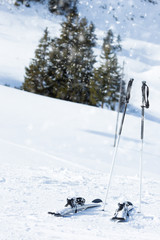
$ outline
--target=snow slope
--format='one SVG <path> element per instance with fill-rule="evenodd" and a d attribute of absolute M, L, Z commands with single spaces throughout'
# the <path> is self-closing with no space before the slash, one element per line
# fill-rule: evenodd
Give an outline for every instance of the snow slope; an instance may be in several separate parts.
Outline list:
<path fill-rule="evenodd" d="M 79 10 L 81 17 L 87 16 L 88 21 L 93 21 L 96 27 L 97 45 L 95 52 L 98 61 L 101 52 L 102 40 L 109 28 L 112 28 L 115 34 L 121 34 L 123 51 L 119 56 L 119 60 L 121 64 L 125 63 L 124 67 L 125 79 L 127 81 L 131 78 L 135 78 L 136 86 L 133 90 L 136 96 L 132 101 L 134 106 L 139 108 L 140 105 L 139 100 L 141 97 L 141 81 L 146 81 L 150 87 L 151 93 L 150 99 L 153 115 L 160 118 L 160 111 L 158 107 L 160 87 L 158 83 L 160 79 L 160 46 L 159 42 L 160 36 L 160 3 L 154 5 L 143 0 L 118 0 L 100 0 L 96 1 L 90 0 L 79 0 Z M 31 60 L 34 56 L 34 52 L 39 40 L 42 36 L 43 32 L 46 27 L 49 29 L 51 36 L 58 36 L 60 32 L 60 22 L 62 21 L 62 17 L 58 17 L 51 14 L 47 11 L 47 7 L 39 4 L 33 4 L 31 9 L 23 6 L 17 9 L 13 4 L 14 0 L 0 0 L 0 50 L 1 54 L 0 63 L 0 84 L 8 84 L 11 86 L 20 86 L 24 80 L 25 66 L 28 66 Z"/>
<path fill-rule="evenodd" d="M 0 150 L 1 154 L 0 163 L 0 194 L 1 198 L 0 211 L 0 239 L 5 240 L 30 239 L 34 240 L 41 239 L 91 239 L 95 240 L 106 239 L 140 239 L 145 240 L 149 239 L 158 240 L 160 232 L 160 214 L 159 205 L 160 193 L 159 189 L 160 177 L 159 144 L 160 124 L 149 120 L 145 120 L 145 131 L 143 180 L 142 213 L 138 214 L 136 208 L 130 222 L 123 225 L 116 224 L 110 221 L 119 201 L 130 200 L 138 208 L 139 201 L 139 179 L 138 175 L 140 154 L 140 118 L 128 115 L 126 117 L 116 161 L 115 169 L 107 202 L 106 211 L 102 213 L 101 209 L 90 210 L 67 218 L 56 218 L 47 214 L 48 211 L 52 211 L 63 207 L 68 196 L 83 196 L 88 202 L 97 197 L 104 200 L 112 158 L 116 113 L 96 108 L 35 95 L 11 88 L 0 86 L 0 107 L 1 111 L 0 126 Z"/>
<path fill-rule="evenodd" d="M 43 33 L 45 28 L 48 27 L 50 31 L 54 32 L 54 36 L 58 35 L 60 27 L 60 20 L 57 16 L 56 21 L 54 16 L 48 13 L 47 8 L 42 5 L 38 4 L 38 11 L 37 9 L 37 5 L 32 8 L 28 8 L 24 7 L 18 9 L 11 4 L 7 4 L 6 1 L 0 0 L 0 49 L 1 55 L 0 66 L 0 84 L 8 84 L 13 87 L 15 86 L 19 87 L 24 80 L 25 66 L 28 66 L 31 60 L 34 56 L 34 52 Z"/>

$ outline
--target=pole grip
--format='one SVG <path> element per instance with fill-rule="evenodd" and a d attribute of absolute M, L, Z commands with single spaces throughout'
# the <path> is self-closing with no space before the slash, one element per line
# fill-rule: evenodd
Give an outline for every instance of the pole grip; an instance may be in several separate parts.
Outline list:
<path fill-rule="evenodd" d="M 146 81 L 142 81 L 142 107 L 149 108 L 149 88 L 146 83 Z"/>
<path fill-rule="evenodd" d="M 123 125 L 126 112 L 127 106 L 127 105 L 129 102 L 131 90 L 132 84 L 134 80 L 135 79 L 130 79 L 128 83 L 126 94 L 126 101 L 124 110 L 122 118 L 120 127 L 119 131 L 119 135 L 121 135 Z"/>
<path fill-rule="evenodd" d="M 128 83 L 126 95 L 126 103 L 129 103 L 130 95 L 132 84 L 134 80 L 135 79 L 130 79 Z"/>

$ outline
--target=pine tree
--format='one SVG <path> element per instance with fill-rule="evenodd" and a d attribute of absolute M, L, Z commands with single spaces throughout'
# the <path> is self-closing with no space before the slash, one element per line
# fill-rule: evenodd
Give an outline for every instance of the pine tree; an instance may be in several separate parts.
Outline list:
<path fill-rule="evenodd" d="M 61 15 L 66 15 L 64 16 L 68 15 L 77 4 L 78 0 L 49 0 L 48 6 L 50 11 L 50 12 L 55 13 Z"/>
<path fill-rule="evenodd" d="M 52 87 L 52 91 L 53 97 L 65 100 L 69 100 L 67 95 L 69 87 L 68 84 L 68 78 L 66 66 L 66 60 L 67 62 L 66 53 L 63 48 L 64 46 L 59 46 L 59 39 L 56 38 L 52 40 L 51 46 L 50 57 L 50 61 L 48 70 L 48 74 L 49 76 L 52 80 L 53 85 Z"/>
<path fill-rule="evenodd" d="M 93 86 L 92 83 L 95 80 L 93 79 L 94 73 L 94 67 L 95 61 L 96 63 L 95 56 L 93 51 L 93 47 L 95 47 L 96 43 L 96 35 L 94 34 L 95 28 L 93 23 L 91 23 L 88 27 L 87 25 L 87 21 L 85 18 L 81 20 L 80 25 L 80 29 L 79 33 L 78 38 L 80 41 L 80 57 L 81 57 L 79 61 L 80 63 L 78 67 L 79 71 L 79 76 L 81 89 L 81 93 L 80 98 L 81 96 L 81 102 L 87 103 L 88 104 L 95 105 L 91 98 L 91 90 Z"/>
<path fill-rule="evenodd" d="M 106 37 L 105 37 L 103 41 L 102 52 L 101 56 L 102 64 L 96 69 L 95 70 L 95 77 L 96 85 L 98 90 L 97 91 L 96 97 L 101 105 L 102 109 L 104 107 L 104 103 L 109 109 L 115 110 L 119 97 L 119 92 L 120 84 L 122 76 L 121 69 L 118 63 L 118 61 L 116 53 L 121 50 L 120 41 L 120 37 L 117 38 L 116 41 L 113 33 L 112 30 L 109 30 Z M 124 86 L 125 84 L 123 80 L 122 92 L 122 96 L 124 93 Z"/>
<path fill-rule="evenodd" d="M 20 4 L 24 4 L 26 7 L 30 7 L 30 2 L 39 2 L 43 3 L 45 1 L 43 0 L 15 0 L 15 4 L 14 2 L 15 6 L 20 6 Z"/>
<path fill-rule="evenodd" d="M 43 36 L 40 40 L 38 47 L 35 52 L 35 57 L 32 61 L 29 66 L 25 68 L 25 80 L 23 85 L 23 89 L 31 92 L 48 96 L 52 96 L 52 92 L 51 87 L 53 84 L 52 80 L 48 74 L 49 59 L 50 45 L 50 39 L 49 34 L 47 28 L 46 28 Z"/>
<path fill-rule="evenodd" d="M 66 21 L 62 22 L 62 29 L 60 37 L 55 41 L 53 45 L 53 49 L 51 55 L 51 71 L 55 80 L 57 86 L 59 87 L 57 91 L 57 97 L 68 100 L 81 103 L 90 104 L 90 82 L 93 75 L 93 65 L 95 62 L 95 57 L 92 49 L 95 45 L 95 41 L 96 37 L 94 33 L 94 26 L 92 23 L 88 25 L 86 18 L 80 19 L 76 7 L 75 7 L 70 14 L 66 17 Z"/>

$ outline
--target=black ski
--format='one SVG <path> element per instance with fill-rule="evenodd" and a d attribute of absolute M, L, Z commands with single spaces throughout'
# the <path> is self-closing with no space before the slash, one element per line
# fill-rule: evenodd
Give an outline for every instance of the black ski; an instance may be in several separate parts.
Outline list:
<path fill-rule="evenodd" d="M 90 208 L 100 207 L 102 202 L 102 200 L 100 199 L 95 199 L 90 203 L 85 203 L 85 199 L 80 197 L 76 198 L 73 198 L 67 199 L 67 203 L 64 208 L 58 211 L 54 212 L 49 212 L 47 213 L 53 215 L 57 217 L 61 217 L 70 216 L 79 212 L 82 211 L 86 210 Z"/>
<path fill-rule="evenodd" d="M 126 202 L 120 203 L 118 203 L 118 207 L 115 212 L 114 217 L 111 218 L 112 221 L 119 222 L 119 223 L 122 222 L 127 222 L 129 219 L 130 215 L 134 208 L 133 204 L 131 202 L 127 201 Z"/>

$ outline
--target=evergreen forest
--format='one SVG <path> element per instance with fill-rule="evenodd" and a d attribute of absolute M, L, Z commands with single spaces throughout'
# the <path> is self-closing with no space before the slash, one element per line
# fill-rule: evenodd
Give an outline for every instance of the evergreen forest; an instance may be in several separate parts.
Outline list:
<path fill-rule="evenodd" d="M 100 61 L 98 64 L 94 53 L 94 49 L 96 46 L 96 40 L 95 27 L 93 23 L 88 23 L 87 18 L 80 18 L 77 7 L 77 1 L 71 1 L 73 5 L 69 12 L 66 15 L 64 20 L 61 25 L 61 32 L 59 38 L 51 38 L 48 30 L 46 27 L 35 52 L 35 56 L 30 63 L 28 67 L 25 68 L 25 78 L 22 86 L 23 90 L 51 97 L 65 100 L 100 107 L 106 107 L 112 110 L 116 109 L 119 102 L 120 95 L 121 95 L 120 104 L 122 109 L 124 104 L 125 88 L 125 82 L 123 78 L 123 69 L 118 62 L 117 53 L 121 51 L 120 36 L 115 37 L 113 31 L 110 29 L 106 32 L 101 49 Z"/>

